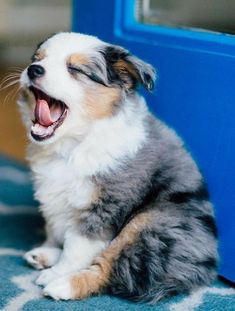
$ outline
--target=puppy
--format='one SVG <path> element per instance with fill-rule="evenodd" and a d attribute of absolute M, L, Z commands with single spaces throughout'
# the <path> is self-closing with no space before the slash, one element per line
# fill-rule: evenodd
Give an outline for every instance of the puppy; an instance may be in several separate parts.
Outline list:
<path fill-rule="evenodd" d="M 143 85 L 148 91 L 153 89 L 155 77 L 154 68 L 135 57 L 122 47 L 108 44 L 94 37 L 76 33 L 58 33 L 40 44 L 32 58 L 32 63 L 23 71 L 20 79 L 21 89 L 19 104 L 30 141 L 28 155 L 34 181 L 35 197 L 40 203 L 40 209 L 46 221 L 47 239 L 43 245 L 26 253 L 25 258 L 30 265 L 42 271 L 35 283 L 44 287 L 44 294 L 56 299 L 82 299 L 94 294 L 108 293 L 139 301 L 155 302 L 166 296 L 189 291 L 210 283 L 216 277 L 217 257 L 217 235 L 212 208 L 203 179 L 195 163 L 176 134 L 148 111 L 145 101 L 137 92 L 137 87 Z"/>

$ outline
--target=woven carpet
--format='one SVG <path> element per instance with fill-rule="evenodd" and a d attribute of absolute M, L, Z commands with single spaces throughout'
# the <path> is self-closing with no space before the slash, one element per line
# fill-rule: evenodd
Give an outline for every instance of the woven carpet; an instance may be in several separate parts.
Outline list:
<path fill-rule="evenodd" d="M 0 156 L 0 310 L 9 311 L 23 310 L 32 311 L 50 310 L 61 311 L 85 310 L 90 311 L 113 311 L 141 311 L 145 310 L 158 311 L 205 311 L 212 310 L 235 311 L 235 289 L 220 281 L 217 281 L 210 287 L 203 288 L 187 296 L 182 295 L 166 299 L 153 306 L 145 304 L 133 303 L 113 297 L 107 296 L 92 297 L 83 301 L 54 301 L 48 298 L 43 297 L 40 288 L 34 285 L 34 281 L 38 274 L 38 272 L 27 266 L 22 258 L 22 254 L 27 250 L 40 243 L 43 239 L 43 221 L 37 210 L 37 203 L 33 200 L 32 191 L 32 187 L 28 170 L 25 166 L 8 159 L 4 156 Z"/>

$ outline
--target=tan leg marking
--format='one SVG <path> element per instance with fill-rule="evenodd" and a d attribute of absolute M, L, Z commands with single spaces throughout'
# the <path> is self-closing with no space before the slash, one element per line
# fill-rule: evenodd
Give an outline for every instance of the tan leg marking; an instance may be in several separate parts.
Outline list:
<path fill-rule="evenodd" d="M 103 289 L 107 286 L 110 276 L 112 269 L 112 265 L 113 261 L 117 259 L 121 251 L 133 243 L 137 237 L 140 232 L 151 224 L 153 217 L 153 212 L 144 212 L 134 217 L 123 229 L 117 237 L 113 240 L 108 248 L 98 257 L 94 261 L 89 270 L 85 270 L 75 276 L 71 277 L 71 286 L 73 293 L 74 298 L 81 299 L 88 297 L 92 294 L 96 294 L 101 293 Z"/>

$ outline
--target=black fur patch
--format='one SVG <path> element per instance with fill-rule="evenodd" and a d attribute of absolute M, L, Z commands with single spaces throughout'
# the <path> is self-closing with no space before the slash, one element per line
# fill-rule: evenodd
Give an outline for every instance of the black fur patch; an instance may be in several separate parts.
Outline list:
<path fill-rule="evenodd" d="M 134 56 L 133 56 L 126 50 L 121 47 L 117 46 L 106 46 L 101 52 L 106 62 L 107 71 L 107 75 L 109 84 L 115 84 L 125 88 L 128 84 L 127 90 L 131 91 L 136 89 L 139 84 L 142 84 L 147 90 L 151 91 L 154 87 L 155 75 L 155 71 L 153 67 Z M 127 68 L 125 68 L 118 70 L 114 67 L 116 63 L 121 60 L 127 64 Z M 133 68 L 128 72 L 128 67 Z"/>
<path fill-rule="evenodd" d="M 120 86 L 122 86 L 123 82 L 117 72 L 114 70 L 113 65 L 117 62 L 122 59 L 125 59 L 128 54 L 128 53 L 123 50 L 115 48 L 112 46 L 108 46 L 100 53 L 102 53 L 104 57 L 106 62 L 107 74 L 109 84 L 117 84 Z"/>
<path fill-rule="evenodd" d="M 178 225 L 174 225 L 172 228 L 185 231 L 190 232 L 192 231 L 192 229 L 190 225 L 191 224 L 185 223 L 187 222 L 183 222 Z"/>
<path fill-rule="evenodd" d="M 177 204 L 186 203 L 192 200 L 196 200 L 199 201 L 204 200 L 208 200 L 209 198 L 208 192 L 205 186 L 203 184 L 202 186 L 197 189 L 198 190 L 193 191 L 175 192 L 170 195 L 169 200 L 169 201 Z"/>
<path fill-rule="evenodd" d="M 201 265 L 207 268 L 208 269 L 216 269 L 217 267 L 217 262 L 215 258 L 209 257 L 205 259 L 206 260 L 196 262 L 195 264 L 197 265 Z"/>

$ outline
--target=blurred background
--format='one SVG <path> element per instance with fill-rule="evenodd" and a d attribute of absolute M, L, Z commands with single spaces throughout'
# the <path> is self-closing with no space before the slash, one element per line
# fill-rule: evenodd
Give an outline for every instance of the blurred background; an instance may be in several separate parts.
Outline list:
<path fill-rule="evenodd" d="M 26 137 L 17 109 L 16 101 L 17 93 L 17 85 L 5 88 L 6 84 L 13 82 L 14 78 L 7 77 L 11 73 L 19 73 L 28 63 L 36 45 L 42 40 L 54 32 L 70 30 L 72 17 L 71 14 L 73 0 L 0 0 L 0 83 L 2 83 L 0 90 L 0 152 L 23 161 L 26 142 Z M 183 28 L 200 29 L 204 31 L 214 31 L 230 33 L 235 33 L 235 0 L 226 0 L 226 5 L 220 0 L 143 0 L 135 0 L 136 20 L 144 24 L 173 26 L 179 28 Z M 100 15 L 100 11 L 106 2 L 102 0 L 98 9 L 96 6 L 96 16 Z M 81 8 L 86 5 L 85 1 L 81 0 L 75 1 Z M 86 19 L 82 15 L 81 19 Z M 92 12 L 88 11 L 89 16 Z"/>
<path fill-rule="evenodd" d="M 21 122 L 16 103 L 17 91 L 17 85 L 4 88 L 7 84 L 15 80 L 7 77 L 12 73 L 17 73 L 25 67 L 29 62 L 32 54 L 37 44 L 51 34 L 55 32 L 70 30 L 71 18 L 71 0 L 39 0 L 0 0 L 0 83 L 2 84 L 0 90 L 0 152 L 23 161 L 25 152 L 26 138 L 23 126 Z"/>

